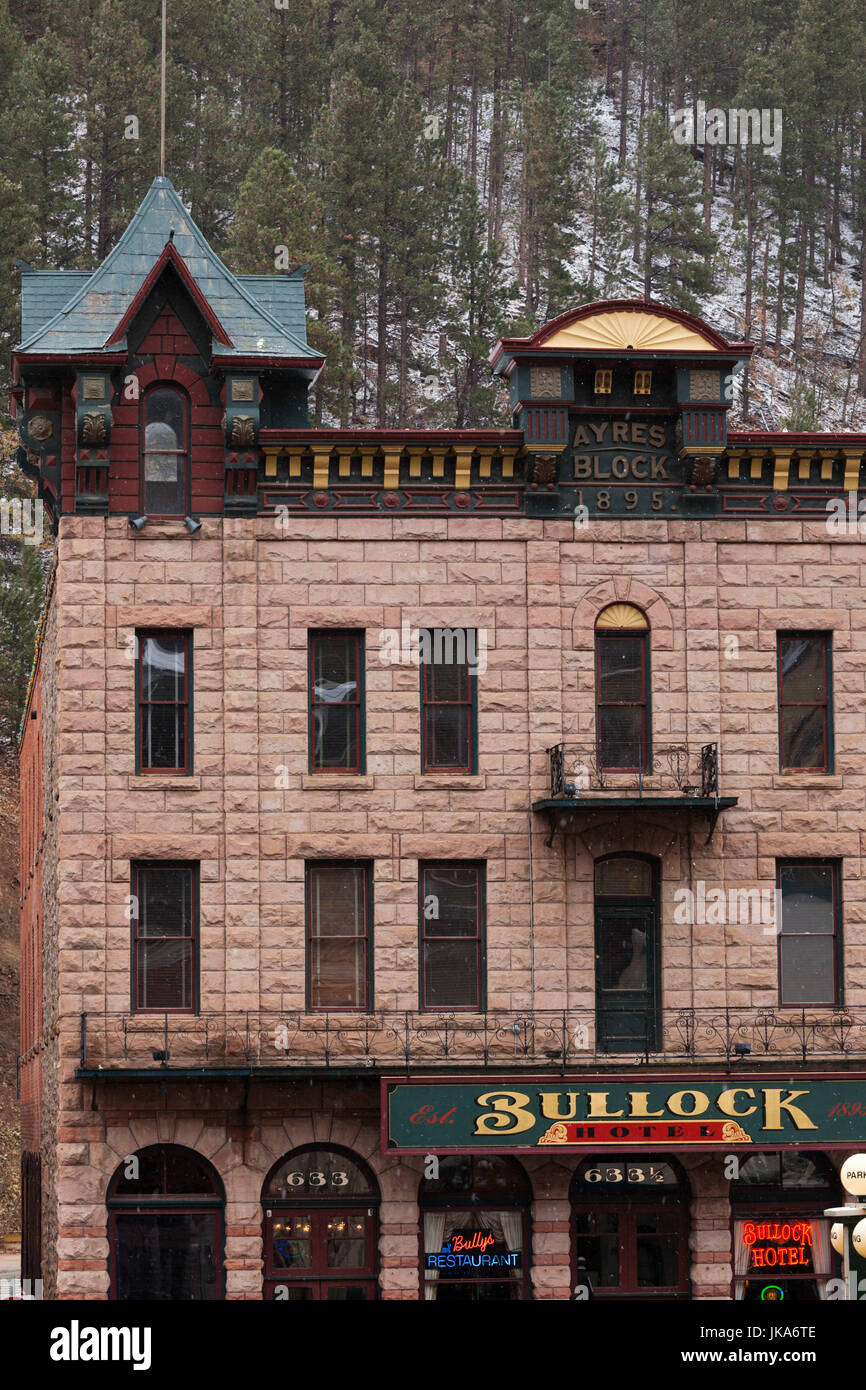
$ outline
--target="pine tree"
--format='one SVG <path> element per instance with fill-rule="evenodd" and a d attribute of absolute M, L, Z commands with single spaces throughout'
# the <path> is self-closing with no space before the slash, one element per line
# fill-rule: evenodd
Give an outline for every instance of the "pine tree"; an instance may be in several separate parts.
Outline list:
<path fill-rule="evenodd" d="M 307 264 L 310 269 L 304 283 L 308 311 L 307 332 L 311 346 L 327 357 L 327 370 L 319 378 L 316 389 L 316 416 L 320 424 L 324 414 L 338 413 L 347 373 L 351 368 L 351 345 L 340 342 L 339 325 L 333 322 L 335 295 L 339 282 L 340 270 L 331 258 L 326 247 L 323 208 L 314 181 L 297 177 L 287 152 L 272 148 L 261 151 L 241 184 L 227 242 L 226 261 L 237 273 L 274 273 L 278 258 L 292 268 Z"/>
<path fill-rule="evenodd" d="M 37 263 L 46 266 L 63 267 L 73 263 L 80 244 L 80 216 L 75 194 L 77 167 L 72 71 L 63 48 L 54 35 L 47 33 L 25 50 L 11 85 L 11 95 L 21 156 L 16 165 L 15 182 L 20 183 L 26 203 L 32 210 L 36 228 Z"/>
<path fill-rule="evenodd" d="M 629 238 L 629 199 L 621 184 L 620 170 L 608 154 L 603 141 L 596 135 L 593 140 L 589 158 L 583 163 L 579 177 L 579 196 L 585 224 L 588 228 L 585 249 L 587 260 L 587 276 L 576 286 L 582 299 L 591 300 L 608 297 L 621 288 L 626 268 L 626 249 Z"/>
<path fill-rule="evenodd" d="M 12 498 L 26 498 L 33 506 L 32 484 L 22 478 L 14 463 L 16 432 L 7 428 L 0 435 L 0 469 L 3 497 L 7 507 L 4 517 L 4 534 L 0 534 L 0 749 L 12 750 L 17 735 L 33 659 L 35 635 L 44 597 L 42 551 L 38 545 L 29 543 L 20 535 L 8 533 L 11 514 L 7 505 Z"/>
<path fill-rule="evenodd" d="M 486 219 L 473 184 L 466 180 L 453 200 L 445 250 L 446 278 L 451 290 L 443 326 L 444 347 L 439 364 L 449 388 L 443 400 L 430 413 L 432 421 L 455 428 L 477 428 L 497 423 L 503 415 L 500 386 L 492 379 L 489 366 L 490 346 L 504 331 L 507 303 L 516 295 L 518 287 L 508 281 L 500 246 L 487 247 Z"/>
<path fill-rule="evenodd" d="M 547 83 L 523 92 L 521 103 L 520 149 L 522 156 L 519 226 L 519 265 L 526 314 L 540 322 L 554 317 L 570 305 L 575 288 L 570 266 L 576 242 L 573 221 L 576 209 L 577 193 L 573 170 L 575 143 L 572 127 L 574 103 Z"/>
<path fill-rule="evenodd" d="M 16 260 L 28 261 L 36 255 L 36 229 L 31 210 L 20 184 L 14 184 L 4 175 L 0 173 L 0 246 L 2 253 L 0 260 L 0 390 L 5 409 L 7 391 L 11 383 L 10 373 L 12 348 L 20 341 L 20 275 L 14 264 Z"/>
<path fill-rule="evenodd" d="M 657 112 L 649 112 L 641 132 L 636 159 L 640 162 L 644 194 L 642 206 L 636 204 L 632 214 L 641 235 L 645 298 L 656 295 L 691 312 L 699 312 L 698 295 L 712 292 L 713 280 L 710 261 L 717 247 L 717 238 L 704 230 L 700 210 L 701 188 L 690 153 L 674 142 L 669 128 Z"/>

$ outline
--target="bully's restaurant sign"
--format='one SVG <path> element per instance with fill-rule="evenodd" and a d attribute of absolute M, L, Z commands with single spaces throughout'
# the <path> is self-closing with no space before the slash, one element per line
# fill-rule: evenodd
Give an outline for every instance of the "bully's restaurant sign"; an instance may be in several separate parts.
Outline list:
<path fill-rule="evenodd" d="M 609 1079 L 565 1079 L 393 1080 L 383 1080 L 383 1149 L 421 1152 L 527 1150 L 546 1147 L 577 1150 L 598 1147 L 632 1150 L 657 1146 L 705 1148 L 756 1145 L 767 1149 L 788 1144 L 823 1146 L 861 1142 L 866 1115 L 866 1077 L 848 1075 L 831 1080 L 805 1078 L 643 1079 L 628 1082 Z"/>

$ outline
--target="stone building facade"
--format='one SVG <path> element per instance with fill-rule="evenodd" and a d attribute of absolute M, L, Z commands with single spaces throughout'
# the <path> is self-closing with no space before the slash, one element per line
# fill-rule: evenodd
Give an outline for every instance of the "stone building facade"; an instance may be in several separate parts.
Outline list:
<path fill-rule="evenodd" d="M 312 430 L 303 411 L 306 388 L 322 365 L 304 341 L 302 279 L 230 276 L 203 240 L 167 180 L 159 178 L 118 247 L 91 279 L 24 275 L 22 344 L 15 358 L 23 460 L 58 531 L 39 659 L 22 728 L 22 1090 L 28 1259 L 52 1298 L 360 1299 L 568 1298 L 591 1278 L 595 1298 L 756 1298 L 769 1265 L 788 1297 L 815 1298 L 836 1272 L 822 1211 L 838 1199 L 837 1164 L 865 1138 L 857 1097 L 866 1075 L 863 854 L 866 643 L 858 622 L 864 590 L 859 527 L 831 511 L 858 493 L 865 437 L 739 434 L 726 428 L 730 379 L 752 350 L 670 307 L 627 301 L 588 306 L 494 350 L 492 364 L 510 383 L 512 427 L 485 431 Z"/>

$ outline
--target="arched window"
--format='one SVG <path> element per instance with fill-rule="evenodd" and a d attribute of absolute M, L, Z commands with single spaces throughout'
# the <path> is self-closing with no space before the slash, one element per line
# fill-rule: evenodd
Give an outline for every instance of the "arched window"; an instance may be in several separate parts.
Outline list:
<path fill-rule="evenodd" d="M 528 1299 L 529 1210 L 533 1194 L 526 1173 L 517 1160 L 508 1156 L 446 1156 L 439 1160 L 438 1177 L 421 1180 L 418 1199 L 422 1214 L 422 1298 L 426 1301 L 511 1301 Z"/>
<path fill-rule="evenodd" d="M 370 1301 L 377 1297 L 379 1188 L 372 1173 L 360 1158 L 341 1148 L 311 1145 L 300 1148 L 279 1161 L 268 1175 L 262 1188 L 264 1272 L 264 1299 L 278 1301 Z"/>
<path fill-rule="evenodd" d="M 144 395 L 144 441 L 141 507 L 146 516 L 185 516 L 188 511 L 188 404 L 185 395 L 175 387 L 157 386 Z"/>
<path fill-rule="evenodd" d="M 647 772 L 651 765 L 651 741 L 649 685 L 649 623 L 641 610 L 627 603 L 615 603 L 602 610 L 596 622 L 597 754 L 600 771 Z"/>
<path fill-rule="evenodd" d="M 108 1191 L 110 1240 L 111 1298 L 117 1300 L 206 1301 L 223 1299 L 224 1193 L 221 1181 L 213 1166 L 196 1151 L 177 1145 L 152 1145 L 123 1160 L 113 1176 Z"/>
<path fill-rule="evenodd" d="M 843 1195 L 833 1166 L 823 1153 L 781 1149 L 773 1152 L 760 1152 L 740 1158 L 738 1176 L 730 1182 L 730 1197 L 733 1221 L 733 1247 L 734 1299 L 749 1301 L 816 1301 L 827 1297 L 827 1284 L 838 1264 L 829 1244 L 830 1221 L 823 1214 L 825 1209 L 839 1204 Z"/>

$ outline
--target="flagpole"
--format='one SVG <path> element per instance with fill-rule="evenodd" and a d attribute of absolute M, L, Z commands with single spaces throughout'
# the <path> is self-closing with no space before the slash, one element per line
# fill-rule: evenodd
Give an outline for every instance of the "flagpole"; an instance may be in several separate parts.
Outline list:
<path fill-rule="evenodd" d="M 160 174 L 164 176 L 165 170 L 166 103 L 166 43 L 167 29 L 166 0 L 162 0 L 162 37 L 161 60 L 161 94 L 160 117 Z"/>

